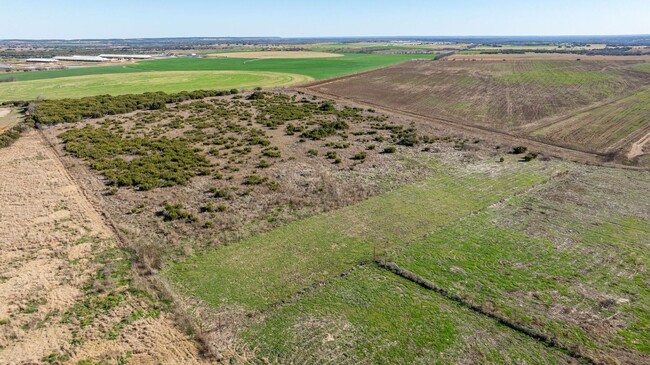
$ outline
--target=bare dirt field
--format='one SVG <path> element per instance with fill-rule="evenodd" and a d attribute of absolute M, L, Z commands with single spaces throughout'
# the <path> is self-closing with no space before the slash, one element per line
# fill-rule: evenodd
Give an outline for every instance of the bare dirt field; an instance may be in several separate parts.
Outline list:
<path fill-rule="evenodd" d="M 0 207 L 0 269 L 0 364 L 37 363 L 77 363 L 82 360 L 112 363 L 127 361 L 146 364 L 177 363 L 196 363 L 199 358 L 199 349 L 189 338 L 177 329 L 162 304 L 134 286 L 127 255 L 117 248 L 117 242 L 112 232 L 72 179 L 52 149 L 38 132 L 34 130 L 25 133 L 14 145 L 0 150 Z"/>
<path fill-rule="evenodd" d="M 239 58 L 272 58 L 285 59 L 308 58 L 326 58 L 343 57 L 343 55 L 329 52 L 305 51 L 253 51 L 249 52 L 240 52 L 220 53 L 208 54 L 209 57 Z"/>
<path fill-rule="evenodd" d="M 542 142 L 584 151 L 603 154 L 614 151 L 622 157 L 647 126 L 646 90 L 650 82 L 650 74 L 637 70 L 638 61 L 574 61 L 489 61 L 483 62 L 461 61 L 414 61 L 354 76 L 312 84 L 308 89 L 325 95 L 349 99 L 368 105 L 387 108 L 428 118 L 436 118 L 452 124 L 477 127 L 483 130 L 536 139 Z M 582 121 L 570 127 L 581 131 L 564 137 L 555 133 L 545 133 L 536 131 L 575 116 Z M 596 116 L 599 120 L 595 129 L 590 121 Z"/>

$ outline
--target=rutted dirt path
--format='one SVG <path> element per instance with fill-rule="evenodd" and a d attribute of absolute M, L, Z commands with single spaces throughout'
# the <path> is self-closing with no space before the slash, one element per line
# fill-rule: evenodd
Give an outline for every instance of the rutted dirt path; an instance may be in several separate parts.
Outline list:
<path fill-rule="evenodd" d="M 0 150 L 0 258 L 0 364 L 27 364 L 50 362 L 75 364 L 82 360 L 102 361 L 113 363 L 124 360 L 139 364 L 189 364 L 202 362 L 197 345 L 175 327 L 170 315 L 137 291 L 120 289 L 132 285 L 116 276 L 112 265 L 121 258 L 102 261 L 101 256 L 118 252 L 113 233 L 70 177 L 52 149 L 38 132 L 27 131 L 14 145 Z M 125 277 L 131 276 L 127 262 Z"/>

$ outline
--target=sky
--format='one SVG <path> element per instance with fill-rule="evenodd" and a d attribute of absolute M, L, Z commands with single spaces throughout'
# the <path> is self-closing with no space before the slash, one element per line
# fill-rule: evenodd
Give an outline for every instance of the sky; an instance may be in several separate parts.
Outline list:
<path fill-rule="evenodd" d="M 14 0 L 0 0 L 0 39 L 55 39 L 110 38 L 266 36 L 295 37 L 394 36 L 452 36 L 583 35 L 650 34 L 650 0 L 445 0 L 331 0 L 321 1 L 299 0 L 109 0 L 21 0 L 18 6 Z"/>

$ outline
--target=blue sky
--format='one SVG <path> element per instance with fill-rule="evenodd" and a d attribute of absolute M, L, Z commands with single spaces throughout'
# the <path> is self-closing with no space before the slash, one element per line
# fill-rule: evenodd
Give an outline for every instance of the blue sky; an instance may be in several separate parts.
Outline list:
<path fill-rule="evenodd" d="M 650 34 L 650 0 L 483 0 L 396 0 L 329 0 L 325 1 L 293 0 L 231 0 L 227 1 L 189 0 L 84 0 L 22 0 L 19 5 L 14 1 L 0 0 L 0 39 L 21 38 L 110 38 L 209 36 L 281 36 L 285 37 L 346 36 L 390 36 L 429 35 L 433 36 L 482 35 L 581 35 Z"/>

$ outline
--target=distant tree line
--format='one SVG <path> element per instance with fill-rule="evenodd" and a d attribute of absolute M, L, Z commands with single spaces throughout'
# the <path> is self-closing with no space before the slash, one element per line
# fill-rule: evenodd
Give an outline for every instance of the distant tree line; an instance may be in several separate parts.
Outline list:
<path fill-rule="evenodd" d="M 175 103 L 190 100 L 196 100 L 211 97 L 237 94 L 239 90 L 233 89 L 228 91 L 207 90 L 187 91 L 171 94 L 160 92 L 152 92 L 140 94 L 132 94 L 112 96 L 108 95 L 91 96 L 78 99 L 61 99 L 40 101 L 35 108 L 33 113 L 28 118 L 28 122 L 38 125 L 46 125 L 78 122 L 86 118 L 98 118 L 108 115 L 124 114 L 138 110 L 158 110 L 165 109 L 167 103 Z"/>
<path fill-rule="evenodd" d="M 557 50 L 543 49 L 510 49 L 488 50 L 480 51 L 480 54 L 489 54 L 493 55 L 500 54 L 517 54 L 534 53 L 565 54 L 594 55 L 641 55 L 644 53 L 639 50 L 635 50 L 631 47 L 608 47 L 601 49 L 580 50 L 568 49 Z"/>

